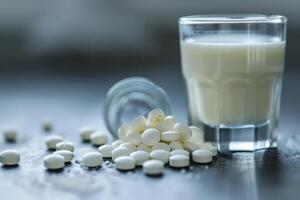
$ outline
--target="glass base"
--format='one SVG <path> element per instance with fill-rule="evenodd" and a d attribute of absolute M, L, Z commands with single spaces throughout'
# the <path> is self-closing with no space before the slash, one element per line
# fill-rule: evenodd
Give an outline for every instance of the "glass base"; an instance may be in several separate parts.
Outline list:
<path fill-rule="evenodd" d="M 208 141 L 216 141 L 217 146 L 220 153 L 227 154 L 233 152 L 249 151 L 253 151 L 266 148 L 275 147 L 277 146 L 276 140 L 273 139 L 271 133 L 274 131 L 270 123 L 263 123 L 265 124 L 257 125 L 231 126 L 209 127 L 211 126 L 204 125 L 204 132 L 206 137 L 204 138 Z"/>

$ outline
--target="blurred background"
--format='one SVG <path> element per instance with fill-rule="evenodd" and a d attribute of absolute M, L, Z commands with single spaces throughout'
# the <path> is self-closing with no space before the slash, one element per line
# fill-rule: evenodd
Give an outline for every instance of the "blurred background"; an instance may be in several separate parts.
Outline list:
<path fill-rule="evenodd" d="M 0 128 L 12 124 L 32 128 L 32 119 L 39 121 L 44 115 L 59 122 L 63 128 L 70 129 L 86 124 L 104 128 L 102 114 L 107 90 L 118 80 L 132 76 L 143 76 L 149 78 L 165 89 L 170 98 L 174 116 L 183 121 L 187 121 L 186 97 L 180 67 L 178 28 L 177 20 L 180 16 L 203 14 L 251 14 L 284 15 L 288 17 L 288 38 L 286 59 L 287 63 L 283 88 L 283 99 L 281 127 L 287 132 L 297 133 L 297 120 L 300 112 L 300 95 L 289 96 L 295 94 L 300 94 L 299 82 L 300 74 L 298 69 L 300 53 L 300 22 L 300 0 L 272 0 L 266 1 L 254 0 L 248 1 L 228 0 L 224 1 L 214 0 L 187 0 L 183 1 L 165 0 L 55 0 L 49 1 L 35 0 L 0 0 Z"/>
<path fill-rule="evenodd" d="M 183 1 L 161 0 L 117 0 L 113 1 L 105 0 L 53 0 L 49 1 L 35 0 L 0 0 L 0 70 L 26 70 L 30 68 L 37 70 L 104 70 L 112 67 L 119 68 L 148 67 L 152 68 L 172 65 L 173 70 L 180 70 L 177 20 L 180 16 L 200 14 L 252 13 L 265 14 L 280 14 L 288 17 L 288 62 L 292 63 L 295 68 L 299 62 L 297 58 L 300 54 L 300 21 L 300 0 L 278 0 L 262 1 L 258 0 L 246 1 L 229 0 L 225 1 L 211 0 L 187 0 Z"/>

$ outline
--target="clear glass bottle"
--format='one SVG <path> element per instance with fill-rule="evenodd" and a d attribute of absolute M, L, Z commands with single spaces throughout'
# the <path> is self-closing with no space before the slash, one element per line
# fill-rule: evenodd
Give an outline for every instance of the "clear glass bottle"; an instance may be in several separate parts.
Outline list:
<path fill-rule="evenodd" d="M 118 129 L 123 123 L 127 123 L 131 121 L 135 118 L 141 115 L 145 115 L 151 110 L 155 108 L 161 108 L 167 115 L 171 114 L 171 110 L 168 96 L 162 88 L 146 78 L 140 77 L 131 77 L 119 81 L 112 86 L 107 93 L 105 106 L 104 111 L 104 117 L 106 125 L 108 129 L 114 137 L 117 137 L 117 133 Z"/>

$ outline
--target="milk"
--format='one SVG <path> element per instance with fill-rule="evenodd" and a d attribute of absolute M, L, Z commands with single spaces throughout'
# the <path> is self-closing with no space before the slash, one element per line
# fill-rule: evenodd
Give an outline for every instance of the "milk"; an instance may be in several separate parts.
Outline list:
<path fill-rule="evenodd" d="M 270 37 L 258 35 L 226 35 L 205 36 L 186 40 L 181 42 L 181 56 L 183 73 L 186 81 L 188 94 L 190 115 L 192 122 L 201 122 L 210 126 L 215 126 L 226 125 L 232 126 L 250 124 L 261 124 L 278 117 L 281 86 L 284 63 L 284 53 L 285 43 L 277 40 Z"/>

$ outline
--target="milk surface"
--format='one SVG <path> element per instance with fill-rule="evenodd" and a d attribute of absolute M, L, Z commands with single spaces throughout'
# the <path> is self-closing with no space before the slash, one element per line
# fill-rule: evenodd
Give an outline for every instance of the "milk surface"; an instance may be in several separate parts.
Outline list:
<path fill-rule="evenodd" d="M 284 69 L 284 54 L 285 42 L 277 41 L 270 37 L 258 35 L 251 36 L 234 34 L 236 35 L 223 35 L 205 36 L 193 39 L 188 39 L 181 42 L 181 49 L 182 69 L 186 81 L 188 93 L 190 116 L 193 121 L 199 121 L 210 126 L 231 125 L 260 124 L 277 117 L 279 112 L 280 95 L 283 69 Z"/>

